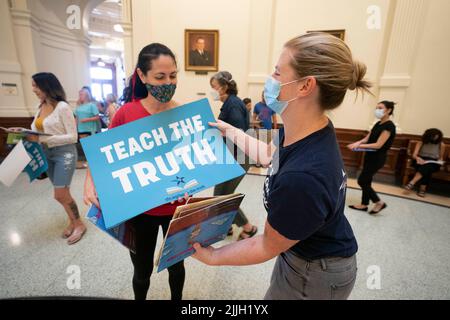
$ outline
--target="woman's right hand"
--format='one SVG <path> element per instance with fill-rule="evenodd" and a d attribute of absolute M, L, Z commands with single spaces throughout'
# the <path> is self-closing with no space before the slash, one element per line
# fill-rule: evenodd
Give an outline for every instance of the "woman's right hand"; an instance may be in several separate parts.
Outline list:
<path fill-rule="evenodd" d="M 100 208 L 98 197 L 92 177 L 88 168 L 85 181 L 84 188 L 83 200 L 86 205 L 90 205 L 94 204 L 97 208 Z"/>
<path fill-rule="evenodd" d="M 350 144 L 346 147 L 351 150 L 353 150 L 359 148 L 360 144 L 360 142 L 356 142 L 352 144 Z"/>
<path fill-rule="evenodd" d="M 209 125 L 218 129 L 222 134 L 225 138 L 227 136 L 226 134 L 228 130 L 232 130 L 236 128 L 233 126 L 221 120 L 217 120 L 217 122 L 209 122 Z"/>

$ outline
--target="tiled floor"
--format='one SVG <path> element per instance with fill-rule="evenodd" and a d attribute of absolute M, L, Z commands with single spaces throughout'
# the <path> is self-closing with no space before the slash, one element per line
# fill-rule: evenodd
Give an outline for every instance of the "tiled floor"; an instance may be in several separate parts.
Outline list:
<path fill-rule="evenodd" d="M 51 296 L 60 295 L 106 297 L 128 299 L 133 299 L 131 284 L 132 268 L 128 252 L 108 236 L 89 225 L 85 239 L 70 248 L 60 236 L 66 222 L 62 208 L 52 198 L 52 188 L 47 180 L 29 184 L 26 176 L 22 175 L 12 188 L 0 187 L 0 294 L 0 298 L 26 296 Z M 358 264 L 359 268 L 357 282 L 350 299 L 450 299 L 450 251 L 448 247 L 450 240 L 450 209 L 444 207 L 388 196 L 383 196 L 389 207 L 376 217 L 348 209 L 346 214 L 352 224 L 359 243 Z M 261 299 L 267 289 L 274 260 L 251 267 L 208 267 L 192 259 L 186 259 L 186 280 L 184 294 L 184 299 Z M 236 191 L 247 193 L 242 206 L 251 221 L 262 230 L 266 217 L 261 200 L 263 177 L 248 175 Z M 148 299 L 166 299 L 170 297 L 166 271 L 153 275 Z M 77 171 L 73 183 L 73 193 L 83 211 L 87 209 L 81 202 L 82 187 L 84 171 Z M 373 265 L 380 270 L 381 288 L 372 290 L 367 287 Z M 67 289 L 72 275 L 70 265 L 81 271 L 81 289 Z M 348 189 L 347 203 L 359 202 L 360 191 Z M 202 195 L 210 195 L 212 190 L 206 190 Z"/>
<path fill-rule="evenodd" d="M 433 194 L 427 194 L 425 198 L 418 197 L 415 192 L 411 192 L 407 193 L 403 188 L 396 186 L 380 183 L 373 182 L 373 187 L 377 192 L 377 193 L 390 195 L 408 199 L 427 203 L 450 207 L 450 197 L 446 197 Z M 248 173 L 252 175 L 267 176 L 267 169 L 254 167 L 251 167 L 248 172 Z M 348 179 L 348 187 L 354 189 L 360 190 L 359 186 L 356 179 Z"/>

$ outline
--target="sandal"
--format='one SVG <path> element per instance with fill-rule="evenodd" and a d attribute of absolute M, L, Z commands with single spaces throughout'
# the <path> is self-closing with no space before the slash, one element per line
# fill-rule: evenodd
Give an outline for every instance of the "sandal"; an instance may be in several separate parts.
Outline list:
<path fill-rule="evenodd" d="M 425 198 L 426 194 L 426 192 L 422 190 L 421 190 L 417 192 L 417 195 L 422 198 Z"/>
<path fill-rule="evenodd" d="M 253 226 L 251 231 L 249 232 L 243 230 L 239 236 L 239 237 L 238 241 L 248 239 L 252 237 L 258 232 L 258 228 L 255 226 Z M 246 236 L 247 237 L 243 237 L 244 233 Z"/>
<path fill-rule="evenodd" d="M 87 229 L 88 228 L 84 227 L 83 228 L 80 232 L 80 229 L 75 229 L 71 236 L 68 238 L 67 243 L 68 245 L 72 245 L 78 242 L 82 238 L 85 233 Z"/>
<path fill-rule="evenodd" d="M 414 185 L 410 183 L 408 183 L 408 184 L 404 186 L 404 189 L 408 191 L 412 191 L 414 187 Z"/>
<path fill-rule="evenodd" d="M 64 231 L 63 230 L 62 237 L 63 239 L 67 239 L 68 238 L 73 234 L 74 230 L 74 227 L 71 223 L 69 226 L 68 225 Z"/>

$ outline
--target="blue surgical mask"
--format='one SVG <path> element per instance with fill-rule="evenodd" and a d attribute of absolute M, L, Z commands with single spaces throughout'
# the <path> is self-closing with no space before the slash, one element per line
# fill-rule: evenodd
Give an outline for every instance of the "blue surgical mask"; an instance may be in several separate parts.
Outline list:
<path fill-rule="evenodd" d="M 377 109 L 376 108 L 375 113 L 376 118 L 381 119 L 384 117 L 385 113 L 386 112 L 382 109 Z"/>
<path fill-rule="evenodd" d="M 270 76 L 265 83 L 264 94 L 264 98 L 268 107 L 277 113 L 281 115 L 286 109 L 289 103 L 297 99 L 297 98 L 292 99 L 288 101 L 279 101 L 278 98 L 280 94 L 281 87 L 287 85 L 303 80 L 303 79 L 296 80 L 286 83 L 282 84 L 277 80 Z"/>

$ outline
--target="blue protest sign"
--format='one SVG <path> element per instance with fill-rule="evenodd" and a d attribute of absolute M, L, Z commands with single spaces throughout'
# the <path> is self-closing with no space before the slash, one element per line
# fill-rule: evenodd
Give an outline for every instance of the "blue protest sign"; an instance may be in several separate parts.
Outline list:
<path fill-rule="evenodd" d="M 24 171 L 28 174 L 31 182 L 38 178 L 42 174 L 48 170 L 48 165 L 46 157 L 40 144 L 39 143 L 23 140 L 23 144 L 27 152 L 32 159 L 29 164 L 25 167 Z"/>
<path fill-rule="evenodd" d="M 159 114 L 153 115 L 81 140 L 89 165 L 100 202 L 106 227 L 111 228 L 148 210 L 180 198 L 186 193 L 191 195 L 210 187 L 245 174 L 241 166 L 237 164 L 224 142 L 219 130 L 209 126 L 207 122 L 215 122 L 214 117 L 207 99 L 203 99 Z"/>

